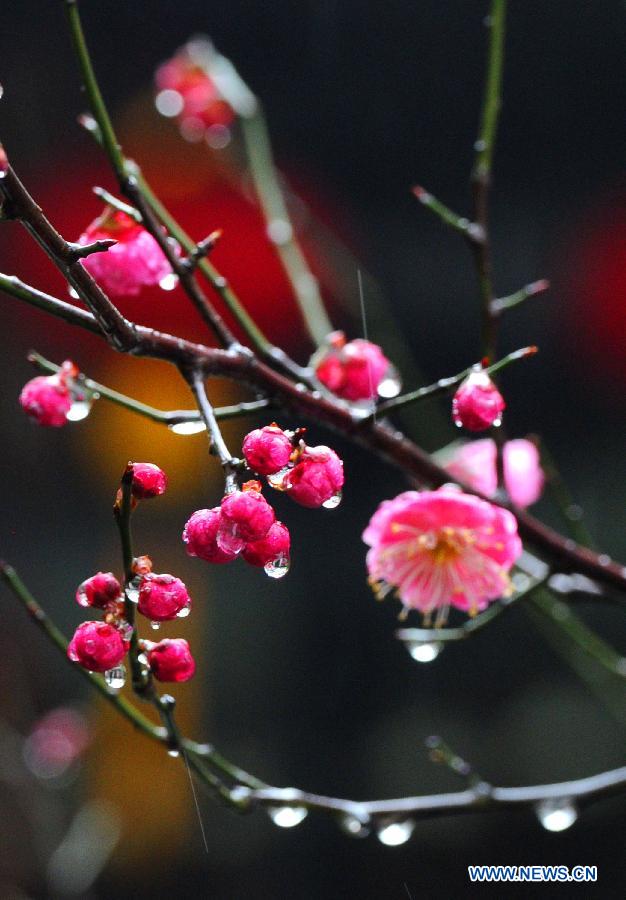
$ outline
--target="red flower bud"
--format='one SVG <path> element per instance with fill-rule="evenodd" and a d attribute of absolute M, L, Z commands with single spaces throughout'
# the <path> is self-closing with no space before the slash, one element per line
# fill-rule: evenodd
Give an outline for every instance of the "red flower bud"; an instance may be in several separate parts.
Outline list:
<path fill-rule="evenodd" d="M 76 601 L 80 606 L 104 609 L 122 597 L 122 588 L 116 577 L 111 573 L 99 572 L 82 582 L 79 586 L 76 593 Z"/>
<path fill-rule="evenodd" d="M 476 432 L 485 430 L 492 426 L 498 426 L 501 421 L 501 416 L 506 405 L 504 399 L 487 373 L 482 371 L 474 371 L 462 383 L 454 396 L 452 404 L 452 414 L 454 422 L 457 426 Z"/>
<path fill-rule="evenodd" d="M 293 449 L 291 441 L 287 434 L 276 425 L 272 424 L 248 433 L 243 441 L 242 450 L 246 462 L 250 469 L 262 475 L 272 475 L 287 465 Z"/>
<path fill-rule="evenodd" d="M 147 654 L 148 662 L 153 675 L 160 682 L 186 682 L 194 675 L 196 666 L 187 641 L 180 639 L 164 639 L 157 643 L 148 646 Z"/>
<path fill-rule="evenodd" d="M 90 671 L 104 672 L 115 667 L 120 663 L 128 649 L 128 643 L 124 641 L 118 629 L 111 625 L 104 622 L 92 621 L 87 621 L 78 626 L 68 646 L 67 653 L 69 659 L 79 664 Z"/>
<path fill-rule="evenodd" d="M 167 477 L 163 470 L 154 464 L 148 463 L 132 463 L 133 472 L 132 485 L 132 495 L 137 499 L 149 499 L 161 495 L 165 492 L 167 485 Z"/>
<path fill-rule="evenodd" d="M 168 574 L 158 574 L 148 573 L 142 577 L 139 588 L 138 611 L 152 621 L 168 621 L 180 616 L 186 615 L 191 605 L 191 599 L 184 584 L 180 579 Z"/>

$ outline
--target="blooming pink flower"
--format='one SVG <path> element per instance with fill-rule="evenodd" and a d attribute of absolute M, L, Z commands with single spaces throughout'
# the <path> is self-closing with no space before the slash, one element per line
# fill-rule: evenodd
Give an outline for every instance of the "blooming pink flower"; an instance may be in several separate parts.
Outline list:
<path fill-rule="evenodd" d="M 502 413 L 506 405 L 504 399 L 487 373 L 483 371 L 473 371 L 461 384 L 455 394 L 452 403 L 452 414 L 454 422 L 457 426 L 476 432 L 485 430 L 493 425 L 500 425 Z"/>
<path fill-rule="evenodd" d="M 82 264 L 111 299 L 138 295 L 143 287 L 157 285 L 172 272 L 171 266 L 154 238 L 139 224 L 123 212 L 106 207 L 101 216 L 92 222 L 78 239 L 79 245 L 87 245 L 101 239 L 115 239 L 117 243 L 106 251 L 91 254 L 82 260 Z"/>
<path fill-rule="evenodd" d="M 167 485 L 167 477 L 164 471 L 154 464 L 148 463 L 132 463 L 133 474 L 131 487 L 132 495 L 137 499 L 149 499 L 161 495 L 165 492 Z"/>
<path fill-rule="evenodd" d="M 290 497 L 301 505 L 310 508 L 318 508 L 339 494 L 344 483 L 343 462 L 333 450 L 325 446 L 321 445 L 316 447 L 304 447 L 301 453 L 299 461 L 286 473 L 281 485 L 281 489 L 286 491 Z"/>
<path fill-rule="evenodd" d="M 185 525 L 182 537 L 189 556 L 200 558 L 209 562 L 220 564 L 226 563 L 236 558 L 237 552 L 225 550 L 217 544 L 217 535 L 221 520 L 221 507 L 216 507 L 212 509 L 202 509 L 194 512 Z"/>
<path fill-rule="evenodd" d="M 290 536 L 288 529 L 283 523 L 276 521 L 270 528 L 265 537 L 258 541 L 249 543 L 243 548 L 242 555 L 246 562 L 257 567 L 263 567 L 276 561 L 283 561 L 283 565 L 289 562 Z"/>
<path fill-rule="evenodd" d="M 443 488 L 436 491 L 409 491 L 381 504 L 362 535 L 369 547 L 367 565 L 371 584 L 381 598 L 394 587 L 405 609 L 417 609 L 427 617 L 437 610 L 437 625 L 444 624 L 450 606 L 473 614 L 484 609 L 490 602 L 510 593 L 511 587 L 508 572 L 522 551 L 515 518 L 510 512 L 455 488 Z"/>
<path fill-rule="evenodd" d="M 184 613 L 191 607 L 191 599 L 183 582 L 179 579 L 169 574 L 159 574 L 149 573 L 142 576 L 139 589 L 138 606 L 138 611 L 152 621 L 166 621 L 171 620 Z"/>
<path fill-rule="evenodd" d="M 248 481 L 248 485 L 259 485 L 259 489 L 251 487 L 240 491 L 235 491 L 225 496 L 221 503 L 221 519 L 217 534 L 217 542 L 220 547 L 227 552 L 239 553 L 244 547 L 246 543 L 260 540 L 265 537 L 275 520 L 275 512 L 260 492 L 260 483 Z"/>
<path fill-rule="evenodd" d="M 111 573 L 99 572 L 79 584 L 76 594 L 76 601 L 80 606 L 104 609 L 122 597 L 122 588 L 116 577 Z"/>
<path fill-rule="evenodd" d="M 246 462 L 250 469 L 259 474 L 268 475 L 274 474 L 288 464 L 293 448 L 291 441 L 288 435 L 275 424 L 254 430 L 247 434 L 243 441 L 242 450 Z"/>
<path fill-rule="evenodd" d="M 503 449 L 503 466 L 505 487 L 513 503 L 524 508 L 536 502 L 541 495 L 545 479 L 540 463 L 539 453 L 535 444 L 525 439 L 515 439 L 505 443 Z M 483 439 L 463 444 L 444 466 L 452 477 L 489 497 L 495 496 L 497 486 L 496 455 L 496 445 L 492 439 Z"/>
<path fill-rule="evenodd" d="M 347 342 L 342 332 L 333 332 L 328 339 L 328 347 L 318 351 L 313 360 L 313 364 L 317 378 L 330 391 L 340 397 L 352 402 L 371 400 L 377 397 L 380 386 L 392 367 L 379 346 L 363 339 L 357 339 Z"/>
<path fill-rule="evenodd" d="M 20 393 L 19 402 L 25 412 L 39 424 L 44 426 L 61 427 L 67 422 L 67 415 L 72 405 L 72 395 L 64 379 L 58 375 L 38 376 L 27 382 Z"/>
<path fill-rule="evenodd" d="M 79 664 L 90 671 L 104 672 L 115 667 L 120 663 L 128 649 L 128 643 L 123 638 L 119 630 L 113 626 L 104 622 L 94 621 L 87 621 L 78 626 L 68 646 L 67 653 L 69 659 Z"/>
<path fill-rule="evenodd" d="M 195 672 L 196 665 L 187 641 L 183 639 L 164 639 L 154 645 L 146 641 L 148 663 L 155 678 L 162 682 L 185 682 L 192 678 Z"/>

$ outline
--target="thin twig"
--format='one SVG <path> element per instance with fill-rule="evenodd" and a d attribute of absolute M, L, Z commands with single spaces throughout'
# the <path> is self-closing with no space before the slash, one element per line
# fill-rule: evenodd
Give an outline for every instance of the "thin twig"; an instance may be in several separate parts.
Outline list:
<path fill-rule="evenodd" d="M 447 394 L 455 388 L 476 369 L 481 367 L 479 363 L 465 369 L 461 372 L 454 376 L 443 378 L 432 384 L 401 395 L 379 404 L 376 408 L 376 413 L 381 414 L 400 409 L 425 399 Z M 489 366 L 480 370 L 489 376 L 504 369 L 513 362 L 531 357 L 537 353 L 537 347 L 531 346 L 516 350 Z"/>
<path fill-rule="evenodd" d="M 72 664 L 115 708 L 147 736 L 171 749 L 175 745 L 185 751 L 190 763 L 204 783 L 228 803 L 244 811 L 254 809 L 256 805 L 269 806 L 303 807 L 346 816 L 356 816 L 366 824 L 384 823 L 389 817 L 408 816 L 423 818 L 477 811 L 493 811 L 504 808 L 533 807 L 545 799 L 574 800 L 581 804 L 588 804 L 626 789 L 626 766 L 574 781 L 518 787 L 497 787 L 481 781 L 465 791 L 385 800 L 359 801 L 317 795 L 292 788 L 280 788 L 266 785 L 224 760 L 209 747 L 197 744 L 183 737 L 169 717 L 173 711 L 166 702 L 160 713 L 168 718 L 168 727 L 156 727 L 122 697 L 109 692 L 102 678 Z M 66 657 L 67 642 L 26 588 L 13 568 L 1 562 L 0 575 L 33 619 Z M 203 762 L 205 758 L 229 776 L 237 772 L 235 785 L 229 789 Z"/>
<path fill-rule="evenodd" d="M 73 379 L 91 395 L 108 401 L 128 410 L 172 429 L 179 425 L 198 423 L 203 423 L 200 412 L 196 409 L 163 411 L 107 387 L 81 373 Z M 271 405 L 268 399 L 252 400 L 213 409 L 216 420 L 225 420 L 250 415 L 267 408 Z M 54 374 L 61 371 L 61 366 L 47 360 L 35 351 L 30 351 L 27 359 L 39 370 L 46 373 Z"/>

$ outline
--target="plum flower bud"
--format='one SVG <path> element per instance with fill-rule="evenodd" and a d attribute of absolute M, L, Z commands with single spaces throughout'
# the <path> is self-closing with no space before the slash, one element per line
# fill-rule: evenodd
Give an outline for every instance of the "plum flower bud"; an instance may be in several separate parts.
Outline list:
<path fill-rule="evenodd" d="M 57 375 L 35 377 L 26 383 L 19 396 L 19 403 L 27 414 L 40 425 L 52 427 L 60 427 L 67 423 L 67 415 L 72 405 L 72 394 L 64 379 Z"/>
<path fill-rule="evenodd" d="M 483 431 L 492 426 L 500 426 L 502 413 L 506 405 L 504 399 L 487 373 L 483 371 L 473 371 L 462 383 L 455 394 L 452 403 L 452 415 L 454 423 L 458 426 L 474 432 Z"/>
<path fill-rule="evenodd" d="M 160 574 L 148 573 L 142 577 L 139 588 L 138 605 L 138 611 L 149 619 L 156 622 L 172 620 L 187 614 L 191 606 L 191 599 L 183 582 L 179 579 L 169 574 Z"/>
<path fill-rule="evenodd" d="M 545 477 L 540 465 L 539 451 L 534 443 L 525 439 L 515 439 L 505 443 L 503 449 L 503 463 L 504 485 L 513 503 L 524 508 L 536 502 L 542 494 Z M 482 439 L 463 444 L 444 465 L 451 476 L 488 497 L 494 497 L 497 487 L 496 444 L 492 439 Z"/>
<path fill-rule="evenodd" d="M 165 492 L 167 485 L 167 477 L 164 471 L 154 464 L 148 463 L 132 463 L 133 475 L 131 488 L 132 496 L 139 500 L 146 499 L 150 499 L 161 495 Z"/>
<path fill-rule="evenodd" d="M 123 638 L 119 630 L 112 625 L 104 622 L 94 621 L 87 621 L 78 626 L 68 646 L 67 655 L 70 660 L 79 664 L 90 671 L 99 672 L 105 672 L 119 665 L 128 649 L 128 644 Z"/>
<path fill-rule="evenodd" d="M 277 520 L 270 528 L 265 537 L 258 541 L 249 543 L 243 548 L 242 557 L 251 565 L 264 568 L 270 577 L 280 577 L 287 573 L 289 566 L 290 544 L 290 535 L 286 526 Z"/>
<path fill-rule="evenodd" d="M 183 135 L 190 140 L 200 140 L 208 129 L 220 129 L 227 141 L 229 136 L 226 129 L 233 121 L 235 114 L 232 108 L 221 95 L 215 82 L 210 73 L 210 64 L 216 53 L 209 41 L 194 40 L 177 51 L 175 55 L 157 69 L 155 80 L 158 91 L 155 102 L 158 110 L 164 115 L 178 120 Z"/>
<path fill-rule="evenodd" d="M 275 520 L 275 512 L 255 486 L 251 488 L 232 492 L 224 497 L 221 504 L 221 518 L 217 536 L 217 542 L 220 547 L 227 552 L 240 553 L 246 543 L 260 540 L 265 537 Z"/>
<path fill-rule="evenodd" d="M 105 239 L 113 239 L 118 242 L 106 251 L 93 253 L 81 260 L 82 264 L 108 295 L 113 299 L 138 295 L 142 288 L 157 285 L 172 274 L 171 266 L 153 236 L 126 213 L 107 206 L 101 216 L 94 220 L 80 236 L 77 243 L 83 246 Z"/>
<path fill-rule="evenodd" d="M 122 588 L 116 577 L 111 572 L 105 573 L 99 572 L 79 584 L 76 594 L 76 602 L 83 607 L 92 607 L 100 609 L 105 609 L 113 604 L 122 597 Z"/>
<path fill-rule="evenodd" d="M 333 332 L 328 339 L 328 346 L 321 349 L 313 358 L 312 362 L 317 378 L 329 391 L 342 398 L 351 402 L 370 401 L 379 396 L 393 397 L 400 390 L 400 383 L 396 371 L 379 346 L 363 339 L 357 339 L 347 342 L 342 332 Z"/>
<path fill-rule="evenodd" d="M 291 441 L 288 435 L 275 424 L 251 431 L 245 436 L 242 447 L 243 455 L 249 468 L 260 475 L 271 475 L 276 473 L 288 464 L 293 448 Z"/>
<path fill-rule="evenodd" d="M 155 644 L 147 644 L 147 657 L 149 666 L 155 678 L 162 682 L 185 682 L 192 678 L 195 672 L 196 665 L 187 641 L 183 639 L 164 639 Z"/>
<path fill-rule="evenodd" d="M 208 562 L 219 564 L 224 564 L 236 558 L 237 553 L 228 551 L 219 546 L 217 542 L 217 535 L 221 520 L 221 507 L 216 507 L 212 509 L 202 509 L 194 512 L 185 525 L 182 537 L 189 556 L 200 558 Z"/>
<path fill-rule="evenodd" d="M 454 488 L 445 487 L 435 491 L 408 491 L 379 505 L 362 537 L 370 548 L 367 555 L 367 566 L 372 586 L 381 600 L 394 587 L 405 608 L 420 610 L 428 623 L 432 613 L 436 611 L 435 628 L 444 624 L 451 606 L 473 615 L 487 607 L 489 603 L 511 593 L 512 587 L 508 573 L 522 551 L 515 517 L 508 511 Z"/>
<path fill-rule="evenodd" d="M 336 506 L 339 502 L 344 481 L 343 462 L 333 450 L 325 446 L 321 445 L 316 447 L 303 447 L 299 461 L 286 474 L 282 482 L 282 489 L 286 491 L 291 498 L 301 505 L 310 508 L 315 508 L 325 505 Z"/>

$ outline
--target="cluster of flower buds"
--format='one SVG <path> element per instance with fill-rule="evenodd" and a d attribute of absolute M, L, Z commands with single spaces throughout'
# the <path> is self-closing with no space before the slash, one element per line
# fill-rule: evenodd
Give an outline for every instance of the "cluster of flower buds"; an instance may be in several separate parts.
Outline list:
<path fill-rule="evenodd" d="M 217 150 L 227 145 L 230 139 L 229 127 L 235 118 L 235 113 L 232 107 L 221 94 L 212 73 L 215 62 L 221 59 L 209 41 L 198 37 L 178 50 L 174 56 L 158 68 L 155 77 L 157 92 L 154 103 L 161 115 L 177 119 L 182 136 L 187 140 L 194 142 L 204 140 Z"/>
<path fill-rule="evenodd" d="M 93 398 L 83 389 L 77 379 L 79 371 L 75 364 L 68 360 L 63 363 L 59 372 L 53 375 L 35 377 L 25 384 L 19 396 L 19 402 L 23 410 L 38 424 L 50 427 L 60 427 L 69 421 L 79 421 L 89 414 Z"/>
<path fill-rule="evenodd" d="M 104 251 L 92 253 L 82 260 L 82 264 L 105 292 L 114 299 L 139 295 L 142 288 L 159 285 L 163 290 L 171 290 L 176 286 L 177 280 L 167 259 L 153 236 L 141 225 L 130 216 L 107 205 L 101 215 L 93 221 L 79 237 L 77 243 L 84 247 L 100 240 L 116 240 L 115 244 Z M 178 256 L 181 249 L 172 241 L 172 247 Z"/>
<path fill-rule="evenodd" d="M 502 414 L 506 405 L 504 399 L 487 373 L 479 365 L 461 384 L 454 395 L 452 405 L 452 415 L 454 423 L 458 426 L 474 432 L 484 431 L 493 426 L 497 427 L 501 424 Z"/>
<path fill-rule="evenodd" d="M 217 508 L 197 510 L 186 523 L 183 536 L 189 555 L 217 564 L 228 563 L 240 555 L 251 565 L 263 568 L 270 577 L 280 578 L 289 570 L 290 536 L 287 527 L 276 519 L 274 511 L 261 492 L 262 486 L 258 480 L 245 482 L 241 489 L 226 494 Z M 251 431 L 243 441 L 242 452 L 247 465 L 255 474 L 265 476 L 270 487 L 284 492 L 299 504 L 309 508 L 334 508 L 339 504 L 344 480 L 343 463 L 336 453 L 326 446 L 308 447 L 302 438 L 303 431 L 288 432 L 273 424 Z"/>
<path fill-rule="evenodd" d="M 134 576 L 124 588 L 112 572 L 99 572 L 84 581 L 77 589 L 76 600 L 81 607 L 102 611 L 103 619 L 84 622 L 78 627 L 68 647 L 68 657 L 90 671 L 104 673 L 108 685 L 119 689 L 124 683 L 125 672 L 122 662 L 129 649 L 133 630 L 126 619 L 126 603 L 136 603 L 138 612 L 150 620 L 153 628 L 158 628 L 160 623 L 187 616 L 191 608 L 191 599 L 183 582 L 171 574 L 153 574 L 151 560 L 146 555 L 134 559 L 133 568 Z M 195 664 L 186 639 L 164 639 L 157 643 L 146 641 L 139 641 L 148 668 L 157 680 L 171 682 L 187 681 L 194 674 Z M 131 491 L 133 502 L 153 498 L 165 492 L 167 481 L 165 474 L 158 466 L 148 463 L 136 463 L 132 465 Z"/>
<path fill-rule="evenodd" d="M 370 403 L 378 398 L 390 398 L 396 396 L 401 388 L 401 381 L 397 370 L 384 354 L 379 346 L 367 340 L 359 339 L 347 341 L 343 331 L 336 331 L 329 334 L 324 345 L 316 353 L 311 360 L 311 365 L 317 378 L 330 392 L 343 399 L 352 403 L 366 402 Z"/>

